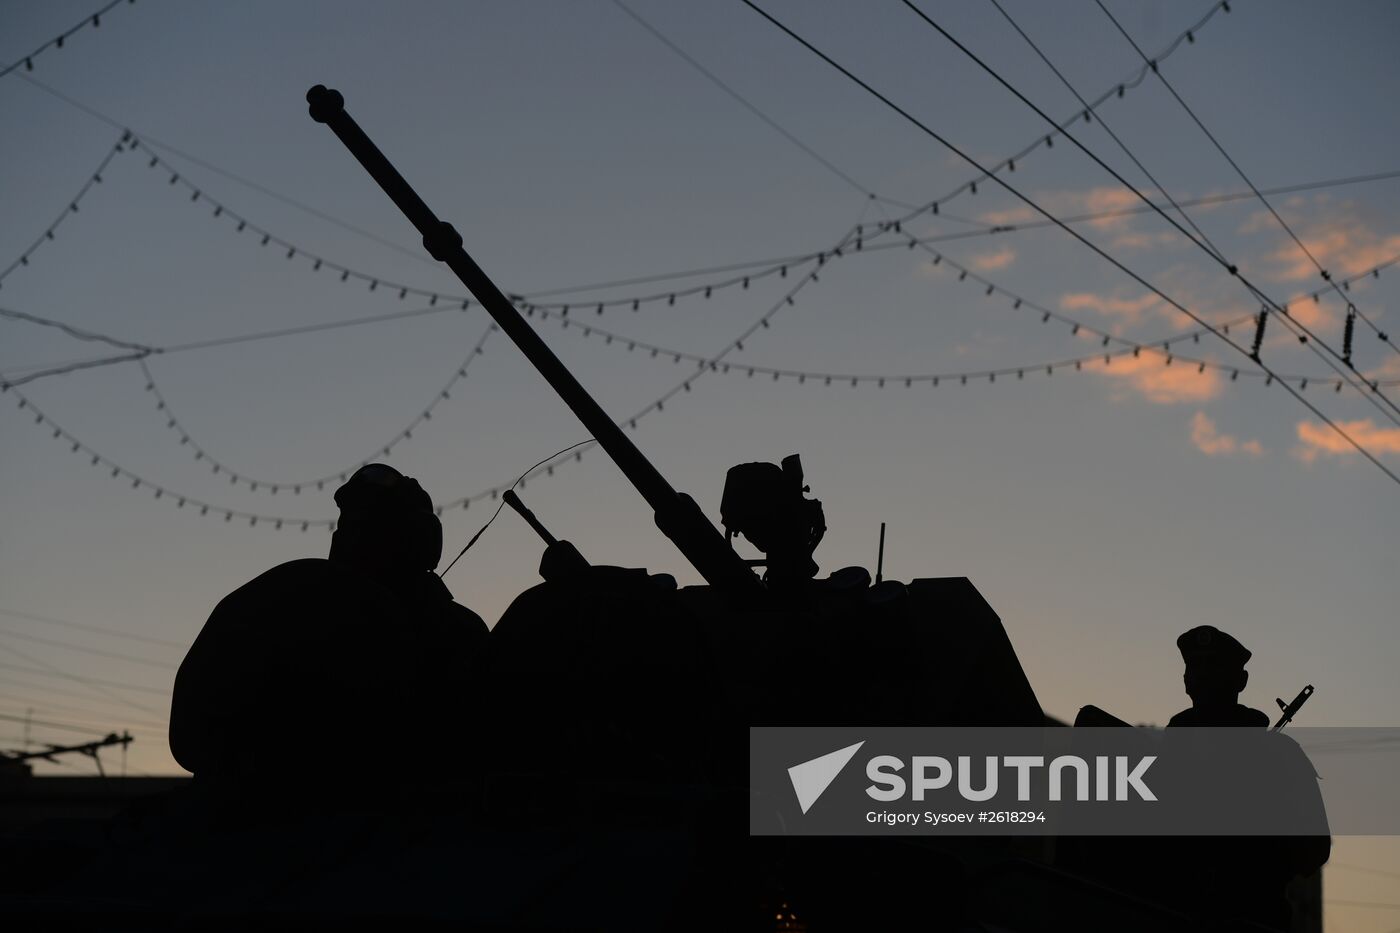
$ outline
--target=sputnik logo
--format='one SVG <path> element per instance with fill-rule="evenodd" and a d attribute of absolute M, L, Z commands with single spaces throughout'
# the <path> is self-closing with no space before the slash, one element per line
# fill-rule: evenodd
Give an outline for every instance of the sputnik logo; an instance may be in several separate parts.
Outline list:
<path fill-rule="evenodd" d="M 830 785 L 863 745 L 863 741 L 791 767 L 788 772 L 803 814 L 805 814 Z"/>

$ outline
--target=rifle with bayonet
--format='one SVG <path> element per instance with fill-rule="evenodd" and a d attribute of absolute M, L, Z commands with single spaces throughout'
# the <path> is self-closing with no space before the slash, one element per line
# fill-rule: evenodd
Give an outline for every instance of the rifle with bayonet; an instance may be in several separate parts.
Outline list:
<path fill-rule="evenodd" d="M 1314 686 L 1310 684 L 1304 687 L 1290 703 L 1285 703 L 1283 699 L 1277 697 L 1276 702 L 1282 712 L 1280 719 L 1272 728 L 1271 732 L 1278 732 L 1292 721 L 1292 719 L 1314 692 Z"/>

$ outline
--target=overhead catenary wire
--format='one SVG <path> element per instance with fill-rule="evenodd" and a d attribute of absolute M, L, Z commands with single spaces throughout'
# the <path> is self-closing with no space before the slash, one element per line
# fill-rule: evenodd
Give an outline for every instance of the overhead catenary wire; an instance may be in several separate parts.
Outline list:
<path fill-rule="evenodd" d="M 650 22 L 621 0 L 611 0 L 615 6 L 700 74 L 747 110 L 844 183 L 870 199 L 883 201 L 905 207 L 911 206 L 882 197 L 872 189 L 849 174 L 795 135 L 693 57 Z"/>
<path fill-rule="evenodd" d="M 1337 357 L 1336 353 L 1300 322 L 1295 323 L 1287 313 L 1287 304 L 1276 303 L 1237 271 L 1237 267 L 1229 262 L 1224 253 L 1196 223 L 1106 121 L 1100 115 L 1098 124 L 1166 199 L 1197 236 L 1192 236 L 1175 224 L 1179 231 L 1190 238 L 1219 264 L 1230 271 L 1255 298 L 1264 300 L 1268 306 L 1282 313 L 1281 323 L 1298 337 L 1320 358 L 1361 394 L 1391 422 L 1400 425 L 1400 411 L 1377 386 L 1363 381 L 1361 387 L 1356 384 L 1348 353 L 1345 370 L 1328 358 L 1318 344 Z M 1073 85 L 997 0 L 989 0 L 1031 49 L 1081 104 L 1087 103 Z M 905 0 L 907 6 L 991 73 L 1020 99 L 1045 119 L 1050 119 L 1027 98 L 994 72 L 909 0 Z M 1257 362 L 1268 318 L 1266 309 L 1257 316 L 1258 327 L 1251 355 Z M 1066 134 L 1072 142 L 1122 182 L 1128 182 L 1082 145 L 1076 137 Z M 1129 189 L 1147 204 L 1153 203 L 1142 193 L 1129 184 Z M 1155 70 L 1155 66 L 1142 55 L 1144 63 Z M 1170 216 L 1159 210 L 1164 219 L 1171 221 Z M 1246 177 L 1246 182 L 1257 195 L 1257 191 Z"/>
<path fill-rule="evenodd" d="M 1298 334 L 1305 344 L 1310 342 L 1312 351 L 1321 357 L 1350 383 L 1353 377 L 1326 359 L 1326 355 L 1317 349 L 1320 345 L 1337 359 L 1342 358 L 1306 326 L 1290 317 L 1286 309 L 1268 296 L 1215 248 L 1201 241 L 1127 179 L 1067 130 L 1062 130 L 1064 137 L 1141 201 L 1149 206 L 1179 233 L 1198 247 L 1245 287 L 1255 298 L 1282 315 L 1286 327 Z M 900 0 L 906 7 L 1047 123 L 1055 127 L 1054 120 L 996 70 L 938 23 L 911 0 Z M 1365 389 L 1353 385 L 1364 398 L 1395 424 L 1400 425 L 1400 408 L 1375 385 L 1364 383 Z M 1114 260 L 1103 250 L 1065 225 L 1065 230 L 1125 271 L 1126 267 Z M 1260 338 L 1267 315 L 1260 315 Z M 1256 351 L 1248 354 L 1256 363 L 1260 362 Z M 1144 67 L 1156 69 L 1144 56 Z M 1341 433 L 1341 429 L 1333 423 L 1333 428 Z M 1021 195 L 1002 182 L 1010 190 Z"/>
<path fill-rule="evenodd" d="M 93 702 L 102 702 L 108 698 L 95 696 L 91 693 L 65 689 L 48 684 L 36 684 L 7 677 L 4 686 L 14 689 L 36 691 L 41 700 L 33 703 L 36 708 L 44 703 L 48 694 Z M 25 671 L 43 676 L 56 677 L 51 671 L 28 669 L 23 669 L 17 665 L 5 665 L 3 669 Z M 160 711 L 151 711 L 158 717 L 164 717 L 164 713 Z M 161 722 L 169 722 L 163 718 Z"/>
<path fill-rule="evenodd" d="M 7 700 L 14 704 L 43 715 L 58 713 L 60 718 L 70 713 L 93 720 L 99 720 L 114 716 L 110 709 L 95 709 L 89 706 L 78 706 L 56 702 L 44 697 L 36 698 L 34 694 L 20 695 L 9 693 L 0 693 L 0 700 Z M 119 715 L 124 724 L 162 730 L 168 729 L 168 719 L 131 719 L 124 712 Z M 4 686 L 22 690 L 25 685 L 14 685 L 7 681 Z M 42 693 L 45 689 L 39 686 L 38 690 Z M 84 696 L 93 702 L 97 702 L 93 698 Z"/>
<path fill-rule="evenodd" d="M 1042 148 L 1051 148 L 1056 137 L 1064 134 L 1069 127 L 1082 118 L 1082 111 L 1078 111 L 1056 125 L 1049 133 L 1036 136 L 1034 140 L 1017 152 L 988 168 L 978 165 L 979 175 L 962 183 L 947 194 L 926 203 L 917 210 L 904 215 L 899 221 L 907 221 L 923 213 L 938 214 L 945 203 L 965 192 L 975 194 L 978 183 L 994 177 L 1003 170 L 1014 172 L 1017 161 Z M 1218 0 L 1192 25 L 1179 33 L 1156 57 L 1159 62 L 1168 58 L 1184 44 L 1193 44 L 1201 29 L 1220 12 L 1230 13 L 1229 0 Z M 1091 100 L 1087 109 L 1092 113 L 1110 99 L 1125 97 L 1125 92 L 1141 85 L 1146 79 L 1149 69 L 1145 64 Z"/>
<path fill-rule="evenodd" d="M 177 665 L 170 662 L 96 648 L 11 630 L 0 629 L 0 639 L 13 638 L 62 649 L 122 661 L 171 670 L 175 670 Z"/>
<path fill-rule="evenodd" d="M 858 85 L 950 151 L 979 171 L 986 171 L 976 160 L 894 102 L 766 12 L 751 0 L 740 0 L 793 39 Z M 1034 210 L 1041 214 L 1135 281 L 1202 326 L 1211 327 L 1205 321 L 1133 270 L 1073 229 L 998 175 L 990 175 L 995 182 Z M 1291 385 L 1281 382 L 1282 387 L 1338 435 L 1399 486 L 1400 477 L 1331 418 L 1306 399 Z M 1248 352 L 1226 336 L 1210 328 L 1216 337 L 1247 357 Z M 1260 365 L 1272 375 L 1269 367 Z"/>
<path fill-rule="evenodd" d="M 1376 332 L 1380 339 L 1399 354 L 1400 348 L 1392 342 L 1387 334 L 1379 329 L 1361 309 L 1351 304 L 1331 274 L 1249 177 L 1160 70 L 1159 62 L 1148 58 L 1140 46 L 1100 0 L 1094 1 L 1118 31 L 1150 68 L 1155 77 L 1177 102 L 1251 191 L 1317 270 L 1320 276 L 1355 313 Z M 1350 366 L 1349 353 L 1345 363 Z"/>
<path fill-rule="evenodd" d="M 38 667 L 32 667 L 0 662 L 0 669 L 63 679 L 83 686 L 107 699 L 138 710 L 158 716 L 164 715 L 162 710 L 133 700 L 113 691 L 118 690 L 152 694 L 168 698 L 170 691 L 145 686 L 73 674 L 48 662 L 0 642 L 0 650 Z"/>

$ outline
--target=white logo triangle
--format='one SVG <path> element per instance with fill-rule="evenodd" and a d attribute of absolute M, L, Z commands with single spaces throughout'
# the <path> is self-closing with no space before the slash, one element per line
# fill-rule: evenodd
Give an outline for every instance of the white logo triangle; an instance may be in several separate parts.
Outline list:
<path fill-rule="evenodd" d="M 805 814 L 845 767 L 863 745 L 863 741 L 788 768 L 788 772 L 803 814 Z"/>

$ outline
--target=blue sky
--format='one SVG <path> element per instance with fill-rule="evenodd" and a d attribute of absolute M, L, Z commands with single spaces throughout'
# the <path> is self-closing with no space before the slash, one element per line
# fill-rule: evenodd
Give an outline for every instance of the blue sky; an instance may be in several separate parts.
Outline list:
<path fill-rule="evenodd" d="M 772 308 L 769 324 L 724 357 L 736 368 L 705 375 L 638 423 L 636 442 L 715 518 L 726 467 L 800 452 L 831 529 L 816 556 L 825 569 L 873 564 L 879 521 L 888 522 L 887 577 L 968 575 L 1001 615 L 1044 706 L 1062 717 L 1091 702 L 1135 721 L 1162 722 L 1183 705 L 1174 637 L 1203 622 L 1232 631 L 1256 653 L 1246 702 L 1265 709 L 1310 681 L 1319 688 L 1304 715 L 1312 725 L 1391 724 L 1397 707 L 1396 556 L 1400 487 L 1333 439 L 1281 386 L 1215 366 L 1254 368 L 1210 335 L 1176 344 L 1171 367 L 1155 351 L 1043 375 L 1044 364 L 1119 349 L 1190 335 L 1192 323 L 1060 230 L 987 231 L 1027 220 L 1023 205 L 988 181 L 881 236 L 875 229 L 784 302 L 811 265 L 631 310 L 625 299 L 726 281 L 729 271 L 593 290 L 582 285 L 831 250 L 856 225 L 899 217 L 977 177 L 965 164 L 739 4 L 626 0 L 631 9 L 835 168 L 835 172 L 734 100 L 609 0 L 473 4 L 185 3 L 139 0 L 0 79 L 5 146 L 0 147 L 0 270 L 43 234 L 128 126 L 148 149 L 118 153 L 54 236 L 0 283 L 0 306 L 155 347 L 428 307 L 428 301 L 314 267 L 306 252 L 377 279 L 450 295 L 462 288 L 420 254 L 410 228 L 303 103 L 307 86 L 326 82 L 506 291 L 572 305 L 568 331 L 554 318 L 533 322 L 605 407 L 620 418 L 664 395 L 696 367 L 625 345 L 630 339 L 710 358 Z M 187 645 L 221 595 L 279 561 L 324 553 L 328 535 L 176 507 L 179 496 L 281 518 L 331 519 L 330 490 L 252 489 L 209 463 L 278 484 L 349 470 L 416 418 L 467 358 L 487 323 L 476 309 L 149 357 L 164 411 L 132 362 L 41 379 L 20 388 L 51 422 L 141 479 L 115 478 L 8 396 L 0 400 L 0 607 Z M 1394 4 L 1237 1 L 1164 59 L 1160 70 L 1260 189 L 1400 170 Z M 772 2 L 768 9 L 976 159 L 996 164 L 1046 134 L 1043 122 L 902 5 Z M 585 433 L 509 343 L 498 335 L 390 458 L 444 503 L 497 486 Z M 3 712 L 112 728 L 143 721 L 131 768 L 173 770 L 158 733 L 177 649 L 4 615 L 5 662 Z M 1399 273 L 1365 274 L 1400 253 L 1400 178 L 1276 194 L 1270 200 L 1379 328 L 1392 330 Z M 1178 201 L 1248 190 L 1159 82 L 1149 77 L 1070 131 L 1135 185 L 1158 192 L 1104 132 L 1105 122 Z M 594 450 L 529 482 L 522 495 L 550 527 L 598 561 L 647 567 L 695 580 L 613 466 Z M 1344 307 L 1324 285 L 1259 202 L 1246 198 L 1188 208 L 1189 215 L 1241 271 L 1333 347 L 1342 347 Z M 1075 228 L 1213 324 L 1248 317 L 1260 303 L 1159 217 L 1133 215 L 1077 224 Z M 1002 6 L 1086 98 L 1116 87 L 1142 63 L 1095 4 L 1007 2 Z M 1058 120 L 1080 107 L 990 3 L 927 4 L 927 12 Z M 1006 179 L 1059 215 L 1131 208 L 1138 200 L 1063 138 L 1023 156 Z M 447 578 L 456 595 L 492 622 L 535 577 L 540 544 L 507 513 Z M 1400 428 L 1356 392 L 1313 381 L 1303 394 L 1400 473 Z M 13 61 L 89 14 L 91 3 L 0 2 L 0 60 Z M 29 323 L 0 320 L 0 373 L 119 351 Z M 1209 3 L 1115 3 L 1108 6 L 1149 54 L 1157 54 L 1210 9 Z M 1276 371 L 1323 380 L 1327 364 L 1271 322 L 1261 354 Z M 945 376 L 912 384 L 746 376 L 739 363 L 792 371 Z M 1400 358 L 1359 323 L 1354 359 L 1376 379 L 1400 379 Z M 488 516 L 489 499 L 443 515 L 451 551 Z M 890 248 L 906 233 L 981 232 L 919 249 Z M 142 656 L 156 666 L 72 650 L 35 638 Z M 235 225 L 233 214 L 297 248 L 294 255 Z M 947 374 L 1020 367 L 1027 375 L 960 380 Z M 115 122 L 116 127 L 26 80 L 33 79 Z M 55 672 L 156 691 L 79 683 Z"/>

